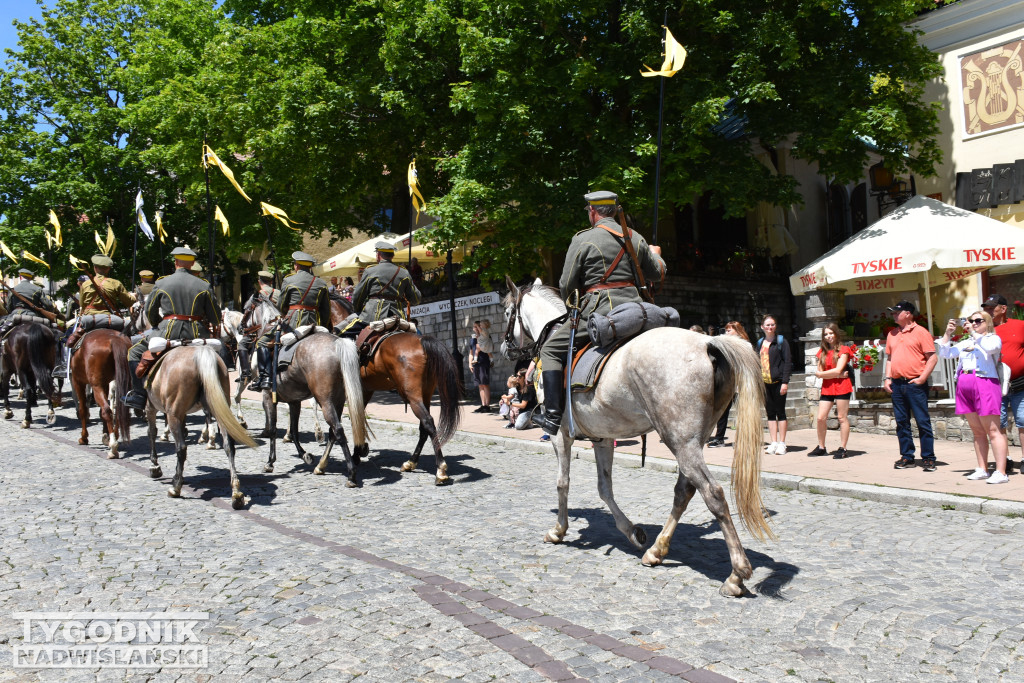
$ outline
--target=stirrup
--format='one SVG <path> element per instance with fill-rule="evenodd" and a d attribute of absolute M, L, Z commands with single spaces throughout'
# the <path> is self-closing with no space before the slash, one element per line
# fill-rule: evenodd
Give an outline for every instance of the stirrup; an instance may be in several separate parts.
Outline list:
<path fill-rule="evenodd" d="M 135 391 L 130 391 L 126 396 L 122 397 L 122 401 L 127 407 L 138 410 L 145 410 L 148 400 L 148 396 Z"/>
<path fill-rule="evenodd" d="M 57 379 L 63 378 L 67 378 L 68 374 L 68 370 L 67 366 L 57 366 L 51 373 L 51 377 Z"/>

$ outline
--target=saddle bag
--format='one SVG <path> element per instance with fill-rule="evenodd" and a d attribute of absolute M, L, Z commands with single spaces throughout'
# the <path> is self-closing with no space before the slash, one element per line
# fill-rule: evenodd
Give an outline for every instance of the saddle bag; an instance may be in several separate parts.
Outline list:
<path fill-rule="evenodd" d="M 36 323 L 51 328 L 56 329 L 56 325 L 48 319 L 25 309 L 17 309 L 11 315 L 10 319 L 13 324 L 28 323 Z"/>
<path fill-rule="evenodd" d="M 282 349 L 290 347 L 299 341 L 309 336 L 318 332 L 329 332 L 329 330 L 321 326 L 311 325 L 306 325 L 298 328 L 281 336 L 281 343 Z"/>
<path fill-rule="evenodd" d="M 119 316 L 111 314 L 97 314 L 95 315 L 86 315 L 79 318 L 78 329 L 83 332 L 95 329 L 111 329 L 117 331 L 123 331 L 126 325 L 125 319 Z"/>
<path fill-rule="evenodd" d="M 616 306 L 608 315 L 592 314 L 588 320 L 587 331 L 594 345 L 601 348 L 609 347 L 622 340 L 652 329 L 663 327 L 679 327 L 680 317 L 676 309 L 668 307 L 663 308 L 650 303 L 627 302 Z"/>
<path fill-rule="evenodd" d="M 157 355 L 167 350 L 181 346 L 191 345 L 200 346 L 208 346 L 212 348 L 216 348 L 221 346 L 220 340 L 214 339 L 169 340 L 165 338 L 153 336 L 149 341 L 147 349 Z"/>

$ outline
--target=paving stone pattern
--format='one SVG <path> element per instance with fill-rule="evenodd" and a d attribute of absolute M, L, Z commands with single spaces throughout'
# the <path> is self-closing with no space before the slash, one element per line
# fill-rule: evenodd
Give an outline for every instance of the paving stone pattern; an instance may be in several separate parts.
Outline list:
<path fill-rule="evenodd" d="M 663 567 L 644 568 L 597 495 L 592 463 L 575 462 L 570 497 L 570 529 L 562 546 L 540 542 L 555 519 L 554 458 L 510 446 L 455 440 L 446 447 L 453 486 L 433 487 L 433 457 L 424 457 L 416 473 L 398 472 L 416 436 L 410 427 L 376 425 L 370 460 L 361 466 L 362 488 L 344 488 L 343 462 L 333 460 L 327 476 L 318 477 L 282 443 L 276 473 L 261 474 L 268 448 L 239 450 L 237 465 L 249 503 L 244 511 L 232 511 L 224 453 L 191 445 L 182 500 L 167 498 L 168 479 L 148 479 L 148 445 L 141 425 L 123 461 L 106 461 L 100 446 L 77 446 L 77 426 L 66 408 L 53 426 L 21 430 L 13 420 L 0 425 L 0 480 L 4 493 L 0 580 L 0 680 L 241 680 L 520 681 L 569 680 L 811 681 L 1024 680 L 1024 610 L 1018 601 L 1024 524 L 1015 518 L 905 507 L 797 492 L 764 490 L 780 539 L 768 545 L 742 536 L 755 570 L 749 598 L 725 599 L 716 591 L 731 569 L 721 533 L 698 495 L 684 517 Z M 209 650 L 210 667 L 202 671 L 105 669 L 93 671 L 11 669 L 11 646 L 20 642 L 23 627 L 10 614 L 29 611 L 208 611 L 211 619 L 197 631 Z M 615 471 L 617 502 L 653 539 L 668 513 L 674 477 L 668 473 L 621 468 Z M 160 443 L 163 471 L 173 473 L 173 446 Z M 249 424 L 262 422 L 254 409 Z"/>

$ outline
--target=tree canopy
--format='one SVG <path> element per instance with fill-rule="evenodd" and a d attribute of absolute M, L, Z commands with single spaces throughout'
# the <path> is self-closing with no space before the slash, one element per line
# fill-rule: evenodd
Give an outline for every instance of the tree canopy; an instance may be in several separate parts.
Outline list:
<path fill-rule="evenodd" d="M 143 189 L 149 213 L 162 206 L 169 234 L 202 249 L 206 243 L 206 198 L 200 155 L 205 138 L 253 199 L 282 207 L 308 232 L 347 236 L 351 229 L 407 231 L 411 219 L 405 168 L 415 158 L 441 246 L 486 233 L 476 264 L 489 276 L 521 275 L 540 266 L 539 246 L 561 250 L 583 225 L 581 194 L 596 188 L 618 191 L 636 216 L 648 216 L 652 207 L 659 78 L 641 78 L 641 64 L 660 64 L 663 6 L 643 0 L 572 3 L 561 0 L 224 0 L 58 0 L 40 19 L 18 24 L 20 39 L 0 78 L 0 238 L 39 254 L 49 208 L 57 210 L 72 248 L 87 256 L 93 233 L 110 221 L 121 243 L 119 257 L 129 254 L 136 191 Z M 800 201 L 793 178 L 771 175 L 755 157 L 755 145 L 770 148 L 786 141 L 797 155 L 841 182 L 863 177 L 870 139 L 891 169 L 928 175 L 939 159 L 937 105 L 922 102 L 923 84 L 941 73 L 937 60 L 903 25 L 929 0 L 785 0 L 756 4 L 732 0 L 682 0 L 666 23 L 690 54 L 683 70 L 667 82 L 661 200 L 665 208 L 710 192 L 712 202 L 735 216 L 762 200 L 784 205 Z M 263 244 L 266 234 L 256 209 L 213 170 L 212 198 L 231 222 L 231 238 L 217 242 L 227 260 Z M 745 136 L 723 136 L 714 130 L 726 112 L 743 121 Z M 277 248 L 298 246 L 300 235 L 274 225 Z M 141 263 L 153 264 L 158 248 L 142 239 Z"/>

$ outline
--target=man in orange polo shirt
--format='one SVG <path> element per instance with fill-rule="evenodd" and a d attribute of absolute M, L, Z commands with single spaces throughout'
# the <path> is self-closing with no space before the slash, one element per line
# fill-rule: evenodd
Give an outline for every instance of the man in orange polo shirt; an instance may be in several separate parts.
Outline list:
<path fill-rule="evenodd" d="M 884 387 L 892 396 L 893 406 L 901 457 L 894 464 L 895 469 L 907 469 L 915 467 L 915 448 L 910 421 L 911 413 L 918 426 L 924 471 L 932 473 L 936 469 L 933 434 L 927 402 L 928 394 L 928 379 L 938 360 L 932 335 L 925 329 L 914 322 L 916 308 L 911 302 L 904 300 L 889 308 L 899 328 L 891 330 L 887 338 L 885 350 Z"/>
<path fill-rule="evenodd" d="M 1001 416 L 1001 427 L 1004 434 L 1008 426 L 1008 419 L 1012 414 L 1019 433 L 1024 432 L 1024 386 L 1020 386 L 1024 381 L 1024 321 L 1007 317 L 1008 304 L 1006 298 L 998 294 L 990 294 L 981 306 L 983 310 L 992 316 L 995 332 L 1002 340 L 1001 361 L 1010 368 L 1010 385 L 1007 395 L 1003 397 Z M 1024 473 L 1024 456 L 1022 456 L 1021 468 Z M 1010 474 L 1010 466 L 1008 461 L 1006 473 Z M 1021 447 L 1024 449 L 1024 439 Z"/>

